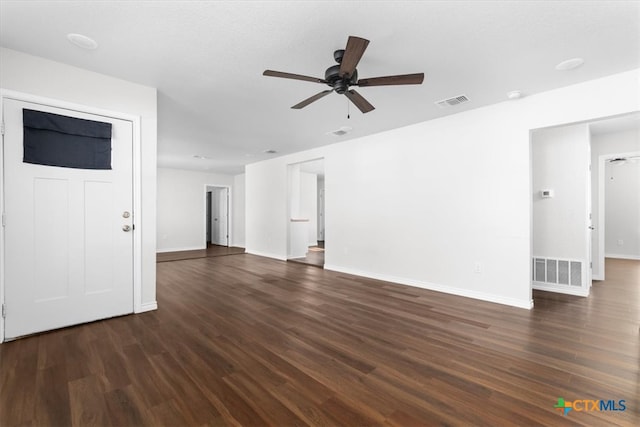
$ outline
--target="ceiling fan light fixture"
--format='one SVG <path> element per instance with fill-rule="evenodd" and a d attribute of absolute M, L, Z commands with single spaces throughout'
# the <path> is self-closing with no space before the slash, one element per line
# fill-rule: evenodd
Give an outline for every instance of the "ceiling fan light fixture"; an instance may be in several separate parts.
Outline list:
<path fill-rule="evenodd" d="M 77 46 L 83 49 L 89 50 L 93 50 L 97 49 L 98 45 L 96 41 L 91 38 L 81 34 L 74 33 L 70 33 L 66 35 L 68 41 Z"/>
<path fill-rule="evenodd" d="M 555 68 L 558 71 L 567 71 L 575 69 L 583 65 L 585 61 L 584 60 L 583 58 L 577 57 L 576 58 L 572 58 L 561 62 L 556 65 Z"/>

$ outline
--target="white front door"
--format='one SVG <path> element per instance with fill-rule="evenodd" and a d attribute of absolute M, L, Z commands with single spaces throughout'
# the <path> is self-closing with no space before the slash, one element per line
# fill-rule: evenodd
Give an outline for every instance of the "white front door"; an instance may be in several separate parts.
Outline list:
<path fill-rule="evenodd" d="M 133 313 L 133 215 L 132 122 L 20 101 L 6 99 L 3 104 L 5 128 L 4 143 L 5 207 L 6 216 L 5 237 L 5 338 L 9 339 L 29 334 L 129 313 Z M 112 123 L 112 170 L 91 170 L 37 165 L 23 162 L 23 108 L 72 117 Z"/>

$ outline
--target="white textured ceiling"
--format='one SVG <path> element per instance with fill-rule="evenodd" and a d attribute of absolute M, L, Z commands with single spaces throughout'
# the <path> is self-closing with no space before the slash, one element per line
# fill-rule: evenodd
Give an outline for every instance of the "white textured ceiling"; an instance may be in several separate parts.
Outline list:
<path fill-rule="evenodd" d="M 262 151 L 272 148 L 283 154 L 350 139 L 502 101 L 508 91 L 517 89 L 528 95 L 640 67 L 640 3 L 636 1 L 431 1 L 427 2 L 379 1 L 252 1 L 1 1 L 0 6 L 0 42 L 2 46 L 158 88 L 158 149 L 160 166 L 234 173 L 241 172 L 245 164 L 269 157 Z M 332 52 L 345 46 L 348 35 L 355 35 L 372 41 L 358 67 L 360 77 L 425 72 L 425 81 L 421 86 L 371 87 L 358 89 L 377 109 L 364 115 L 351 105 L 351 119 L 347 120 L 347 98 L 333 93 L 300 111 L 289 107 L 326 88 L 319 84 L 261 76 L 263 70 L 270 69 L 320 77 L 333 62 Z M 99 49 L 87 52 L 69 44 L 64 35 L 72 32 L 87 35 L 99 42 Z M 569 72 L 557 72 L 554 67 L 559 61 L 574 57 L 584 57 L 586 65 Z M 449 109 L 441 109 L 433 102 L 464 93 L 472 101 Z M 347 124 L 354 130 L 341 139 L 325 134 Z M 209 159 L 194 159 L 196 153 Z"/>

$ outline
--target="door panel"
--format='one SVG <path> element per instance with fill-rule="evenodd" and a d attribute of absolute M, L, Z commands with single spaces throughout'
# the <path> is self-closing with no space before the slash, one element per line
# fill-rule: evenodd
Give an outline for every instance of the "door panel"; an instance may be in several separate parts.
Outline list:
<path fill-rule="evenodd" d="M 224 246 L 228 246 L 228 188 L 223 188 L 218 191 L 219 198 L 218 225 L 218 234 L 220 243 L 219 244 Z"/>
<path fill-rule="evenodd" d="M 209 190 L 206 194 L 206 240 L 207 244 L 212 243 L 212 217 L 211 208 L 212 198 L 212 194 Z"/>
<path fill-rule="evenodd" d="M 228 188 L 216 187 L 211 190 L 212 198 L 211 206 L 212 216 L 212 243 L 217 245 L 228 246 Z"/>
<path fill-rule="evenodd" d="M 6 220 L 5 235 L 5 299 L 6 309 L 5 338 L 9 339 L 28 334 L 133 312 L 133 232 L 123 230 L 123 226 L 133 226 L 132 168 L 132 124 L 128 121 L 13 100 L 4 100 L 5 135 L 4 141 L 5 199 Z M 47 166 L 23 163 L 23 139 L 22 112 L 23 108 L 85 119 L 112 123 L 112 170 L 89 170 Z"/>

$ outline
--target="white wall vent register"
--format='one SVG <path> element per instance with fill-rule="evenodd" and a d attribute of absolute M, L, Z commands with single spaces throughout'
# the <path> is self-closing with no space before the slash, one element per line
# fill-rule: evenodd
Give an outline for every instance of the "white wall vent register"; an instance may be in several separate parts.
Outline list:
<path fill-rule="evenodd" d="M 435 102 L 435 104 L 442 108 L 445 108 L 458 105 L 469 101 L 468 97 L 465 95 L 461 95 L 454 97 Z"/>
<path fill-rule="evenodd" d="M 533 257 L 533 279 L 535 282 L 565 285 L 580 287 L 582 285 L 583 269 L 583 263 L 580 261 Z"/>

